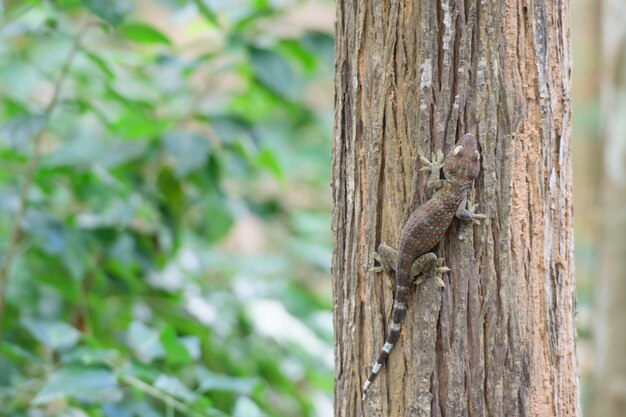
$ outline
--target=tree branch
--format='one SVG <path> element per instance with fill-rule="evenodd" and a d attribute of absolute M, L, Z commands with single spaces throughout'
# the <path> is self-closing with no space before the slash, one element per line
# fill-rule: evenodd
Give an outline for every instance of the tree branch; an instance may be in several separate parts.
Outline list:
<path fill-rule="evenodd" d="M 22 234 L 21 224 L 28 206 L 28 194 L 34 178 L 39 162 L 45 129 L 45 125 L 33 139 L 33 149 L 31 157 L 26 168 L 24 180 L 20 192 L 18 209 L 13 222 L 6 253 L 0 264 L 0 336 L 2 335 L 5 307 L 6 309 L 6 293 L 12 267 L 18 251 L 18 247 Z M 74 39 L 71 49 L 64 62 L 54 83 L 52 98 L 44 110 L 44 114 L 48 119 L 46 123 L 49 123 L 50 116 L 57 106 L 62 88 L 70 69 L 72 63 L 81 46 L 81 41 L 85 33 L 94 24 L 87 24 L 83 26 Z"/>
<path fill-rule="evenodd" d="M 161 401 L 169 407 L 186 415 L 203 417 L 204 415 L 197 412 L 190 407 L 158 389 L 130 375 L 125 375 L 121 377 L 121 381 L 143 392 L 148 395 Z"/>

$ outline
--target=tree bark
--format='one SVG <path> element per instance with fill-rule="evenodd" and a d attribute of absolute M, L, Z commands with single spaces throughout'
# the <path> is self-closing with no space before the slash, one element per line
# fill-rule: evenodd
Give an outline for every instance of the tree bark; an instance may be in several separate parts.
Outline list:
<path fill-rule="evenodd" d="M 333 275 L 335 342 L 335 416 L 578 416 L 578 388 L 575 342 L 575 289 L 573 272 L 570 141 L 570 52 L 567 2 L 546 0 L 493 2 L 358 0 L 337 0 L 335 75 L 335 134 L 333 150 Z M 417 287 L 410 299 L 402 336 L 363 402 L 360 391 L 389 329 L 392 292 L 380 274 L 368 272 L 374 261 L 371 254 L 382 241 L 396 248 L 401 228 L 411 212 L 431 195 L 426 189 L 427 175 L 419 172 L 418 152 L 447 151 L 466 131 L 476 134 L 482 150 L 482 169 L 472 197 L 489 219 L 485 226 L 473 226 L 455 221 L 437 250 L 452 270 L 444 278 L 447 287 L 441 291 L 429 280 Z"/>
<path fill-rule="evenodd" d="M 623 236 L 626 229 L 626 218 L 624 211 L 626 204 L 626 121 L 623 116 L 626 109 L 626 5 L 620 0 L 604 0 L 601 21 L 602 34 L 601 83 L 603 126 L 603 150 L 599 188 L 600 193 L 599 216 L 597 227 L 599 256 L 597 279 L 594 283 L 596 291 L 595 295 L 593 336 L 594 342 L 594 365 L 592 383 L 590 417 L 621 417 L 626 415 L 626 333 L 623 328 L 626 321 L 626 283 L 623 276 L 626 266 L 626 241 Z"/>

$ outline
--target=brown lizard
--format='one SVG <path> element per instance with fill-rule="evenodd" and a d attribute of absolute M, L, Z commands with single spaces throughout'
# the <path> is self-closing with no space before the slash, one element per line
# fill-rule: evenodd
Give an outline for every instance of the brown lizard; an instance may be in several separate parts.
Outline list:
<path fill-rule="evenodd" d="M 420 154 L 421 161 L 427 165 L 420 170 L 432 172 L 427 187 L 436 190 L 432 198 L 416 209 L 410 216 L 403 228 L 397 252 L 385 244 L 380 245 L 373 256 L 383 266 L 371 268 L 375 272 L 385 271 L 388 276 L 392 276 L 392 271 L 396 270 L 395 293 L 392 311 L 392 323 L 384 345 L 369 377 L 363 387 L 363 401 L 366 396 L 366 391 L 377 375 L 400 335 L 403 320 L 406 312 L 409 289 L 416 276 L 422 274 L 422 278 L 415 283 L 420 283 L 426 277 L 434 277 L 440 287 L 444 286 L 441 274 L 450 270 L 442 264 L 444 260 L 431 251 L 443 237 L 454 217 L 480 224 L 480 220 L 486 219 L 486 215 L 474 213 L 475 206 L 467 203 L 467 194 L 480 170 L 480 154 L 475 136 L 468 133 L 462 137 L 444 159 L 441 151 L 434 155 L 431 162 Z M 442 168 L 446 179 L 440 179 L 440 168 Z"/>

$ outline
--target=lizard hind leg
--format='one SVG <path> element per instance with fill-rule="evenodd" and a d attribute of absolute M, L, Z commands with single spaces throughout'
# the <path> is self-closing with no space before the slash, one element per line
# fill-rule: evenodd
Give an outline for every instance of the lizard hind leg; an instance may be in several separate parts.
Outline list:
<path fill-rule="evenodd" d="M 426 278 L 433 278 L 438 286 L 442 288 L 446 286 L 442 278 L 442 274 L 450 271 L 450 269 L 443 265 L 444 259 L 445 258 L 439 257 L 433 252 L 429 252 L 419 257 L 413 264 L 411 268 L 411 277 L 417 277 L 414 282 L 417 285 L 421 284 Z"/>
<path fill-rule="evenodd" d="M 444 258 L 439 257 L 433 252 L 429 252 L 417 258 L 411 266 L 411 276 L 416 278 L 414 282 L 417 285 L 421 283 L 428 278 L 434 278 L 438 286 L 442 288 L 446 286 L 442 278 L 442 274 L 450 271 L 449 267 L 443 266 Z M 372 266 L 369 271 L 376 272 L 385 272 L 387 285 L 392 287 L 392 281 L 395 277 L 395 268 L 397 257 L 397 251 L 386 244 L 380 244 L 377 251 L 372 253 L 372 256 L 381 266 Z"/>
<path fill-rule="evenodd" d="M 397 256 L 397 251 L 389 246 L 385 244 L 380 244 L 377 251 L 373 252 L 372 256 L 381 266 L 374 266 L 370 268 L 370 272 L 385 272 L 387 279 L 387 285 L 391 287 L 394 276 L 394 270 L 396 262 Z"/>

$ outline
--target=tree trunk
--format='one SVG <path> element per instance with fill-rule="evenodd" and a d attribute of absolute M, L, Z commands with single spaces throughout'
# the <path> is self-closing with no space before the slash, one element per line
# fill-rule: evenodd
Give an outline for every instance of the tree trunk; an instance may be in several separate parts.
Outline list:
<path fill-rule="evenodd" d="M 591 417 L 622 417 L 626 415 L 626 333 L 623 328 L 626 321 L 626 282 L 623 277 L 626 266 L 626 242 L 624 235 L 626 228 L 625 208 L 626 204 L 626 123 L 624 116 L 626 109 L 626 6 L 622 0 L 604 0 L 601 24 L 602 32 L 602 103 L 604 147 L 601 168 L 599 232 L 598 240 L 599 258 L 596 284 L 594 325 L 593 330 L 595 355 L 590 413 Z"/>
<path fill-rule="evenodd" d="M 570 52 L 567 2 L 546 0 L 493 2 L 337 0 L 335 83 L 336 97 L 332 184 L 334 201 L 333 228 L 334 241 L 333 270 L 335 343 L 335 416 L 576 416 L 578 412 L 577 370 L 575 344 L 575 290 L 573 268 L 570 145 Z M 396 248 L 400 231 L 410 212 L 430 196 L 426 188 L 427 174 L 419 172 L 418 152 L 447 151 L 466 132 L 476 133 L 482 152 L 482 170 L 471 196 L 490 219 L 484 227 L 454 222 L 437 250 L 452 271 L 443 277 L 447 286 L 441 291 L 429 280 L 412 291 L 401 337 L 364 402 L 360 392 L 387 334 L 393 293 L 380 274 L 368 272 L 374 261 L 371 254 L 382 241 Z"/>

